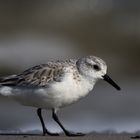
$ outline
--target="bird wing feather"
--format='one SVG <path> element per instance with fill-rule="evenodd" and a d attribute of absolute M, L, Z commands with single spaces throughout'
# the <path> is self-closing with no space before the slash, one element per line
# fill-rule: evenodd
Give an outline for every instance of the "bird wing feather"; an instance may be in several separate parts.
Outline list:
<path fill-rule="evenodd" d="M 5 86 L 21 86 L 38 87 L 42 87 L 49 86 L 47 85 L 51 82 L 60 82 L 64 73 L 64 65 L 61 65 L 63 64 L 56 62 L 58 63 L 51 63 L 50 61 L 50 63 L 38 65 L 29 69 L 26 70 L 20 74 L 16 75 L 12 75 L 7 77 L 0 78 L 0 85 Z"/>

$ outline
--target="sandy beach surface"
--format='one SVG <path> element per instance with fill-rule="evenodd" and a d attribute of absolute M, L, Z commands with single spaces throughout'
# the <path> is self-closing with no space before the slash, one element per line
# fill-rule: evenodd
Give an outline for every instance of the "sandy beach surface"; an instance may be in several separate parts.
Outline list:
<path fill-rule="evenodd" d="M 58 136 L 52 137 L 48 136 L 32 135 L 1 135 L 0 138 L 0 140 L 129 140 L 136 139 L 140 139 L 139 137 L 137 137 L 131 138 L 132 135 L 89 135 L 81 137 L 74 137 Z"/>

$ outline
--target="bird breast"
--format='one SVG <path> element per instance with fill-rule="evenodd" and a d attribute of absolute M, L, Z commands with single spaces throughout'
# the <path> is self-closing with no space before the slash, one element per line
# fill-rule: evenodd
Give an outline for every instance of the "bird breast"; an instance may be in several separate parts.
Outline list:
<path fill-rule="evenodd" d="M 52 85 L 50 90 L 49 91 L 51 92 L 50 95 L 53 96 L 54 99 L 56 99 L 57 104 L 62 107 L 63 106 L 73 103 L 79 99 L 85 96 L 92 90 L 93 86 L 93 84 L 92 84 L 86 79 L 84 79 L 81 75 L 78 80 L 73 78 L 73 75 L 72 74 L 68 74 L 66 75 L 65 76 L 61 82 L 58 82 Z"/>

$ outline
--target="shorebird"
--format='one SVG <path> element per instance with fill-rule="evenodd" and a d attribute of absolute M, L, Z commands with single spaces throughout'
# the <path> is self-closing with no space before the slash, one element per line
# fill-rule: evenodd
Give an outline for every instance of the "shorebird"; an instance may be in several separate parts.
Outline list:
<path fill-rule="evenodd" d="M 58 133 L 52 133 L 47 129 L 43 120 L 42 113 L 41 114 L 42 109 L 47 109 L 52 110 L 52 117 L 58 124 L 62 129 L 67 136 L 82 136 L 85 134 L 71 132 L 66 129 L 65 128 L 60 121 L 57 115 L 57 111 L 61 108 L 74 103 L 80 99 L 86 96 L 93 88 L 95 84 L 99 79 L 103 79 L 108 82 L 118 90 L 120 90 L 120 88 L 107 74 L 107 66 L 105 62 L 101 59 L 97 57 L 93 56 L 88 56 L 77 59 L 72 59 L 61 61 L 53 61 L 30 68 L 19 74 L 0 78 L 0 95 L 6 96 L 15 100 L 21 104 L 27 106 L 37 107 L 37 114 L 41 122 L 42 127 L 44 136 L 46 134 L 54 136 L 59 135 Z"/>

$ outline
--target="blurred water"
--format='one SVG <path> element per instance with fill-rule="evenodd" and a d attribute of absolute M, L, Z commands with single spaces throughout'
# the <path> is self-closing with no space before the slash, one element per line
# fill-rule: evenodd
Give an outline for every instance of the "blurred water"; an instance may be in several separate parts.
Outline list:
<path fill-rule="evenodd" d="M 63 0 L 59 1 L 55 0 L 35 1 L 21 1 L 15 0 L 13 1 L 0 1 L 0 20 L 1 18 L 0 27 L 0 76 L 11 74 L 18 73 L 32 66 L 54 59 L 77 58 L 84 55 L 95 55 L 104 59 L 108 65 L 108 72 L 117 82 L 122 88 L 122 91 L 118 92 L 107 84 L 103 82 L 99 82 L 92 93 L 89 96 L 77 103 L 60 111 L 59 115 L 65 126 L 69 129 L 77 131 L 86 131 L 84 132 L 111 130 L 119 132 L 125 131 L 130 132 L 140 130 L 140 114 L 138 109 L 140 105 L 139 85 L 140 81 L 140 62 L 139 64 L 140 56 L 139 54 L 140 50 L 140 22 L 139 18 L 140 14 L 140 10 L 139 1 L 123 0 L 79 0 L 73 1 Z M 36 109 L 21 106 L 11 100 L 0 97 L 0 131 L 5 132 L 19 132 L 37 130 L 41 130 L 41 126 L 36 114 Z M 51 119 L 51 112 L 44 112 L 44 116 L 48 127 L 53 131 L 61 131 L 57 124 Z"/>

